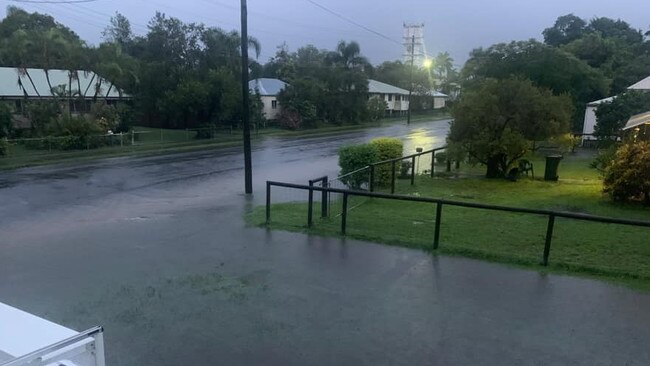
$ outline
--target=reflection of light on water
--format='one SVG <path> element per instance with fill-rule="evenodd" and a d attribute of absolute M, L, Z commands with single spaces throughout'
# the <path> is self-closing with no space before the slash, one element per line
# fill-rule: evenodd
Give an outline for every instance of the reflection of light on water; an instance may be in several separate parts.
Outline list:
<path fill-rule="evenodd" d="M 418 128 L 411 131 L 403 140 L 404 145 L 403 154 L 406 155 L 410 155 L 416 153 L 416 148 L 421 147 L 424 151 L 444 146 L 446 136 L 439 136 L 433 135 L 434 131 L 422 128 Z M 416 167 L 418 168 L 417 172 L 422 173 L 426 170 L 430 170 L 431 166 L 431 154 L 426 154 L 419 157 L 419 163 L 416 157 Z"/>

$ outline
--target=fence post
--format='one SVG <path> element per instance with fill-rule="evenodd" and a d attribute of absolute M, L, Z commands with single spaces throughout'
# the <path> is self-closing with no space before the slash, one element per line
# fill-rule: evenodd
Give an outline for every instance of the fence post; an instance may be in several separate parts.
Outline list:
<path fill-rule="evenodd" d="M 120 132 L 120 146 L 122 149 L 123 145 L 123 132 Z"/>
<path fill-rule="evenodd" d="M 436 150 L 435 149 L 432 151 L 431 158 L 431 170 L 430 174 L 432 178 L 434 177 L 435 169 L 435 154 Z"/>
<path fill-rule="evenodd" d="M 543 266 L 547 266 L 550 252 L 550 248 L 553 234 L 554 227 L 555 215 L 550 213 L 549 217 L 546 236 L 544 249 L 543 256 L 543 263 L 542 261 Z"/>
<path fill-rule="evenodd" d="M 343 196 L 342 208 L 341 219 L 341 233 L 342 235 L 346 235 L 346 227 L 347 215 L 348 197 L 348 193 L 344 191 Z"/>
<path fill-rule="evenodd" d="M 132 130 L 131 133 L 131 144 L 133 147 L 134 143 L 135 130 Z"/>
<path fill-rule="evenodd" d="M 395 190 L 395 177 L 396 163 L 393 159 L 392 163 L 391 182 L 391 194 L 394 194 Z"/>
<path fill-rule="evenodd" d="M 267 180 L 266 185 L 266 222 L 267 226 L 270 222 L 271 206 L 271 184 Z"/>
<path fill-rule="evenodd" d="M 447 172 L 451 172 L 451 161 L 448 157 L 446 161 L 446 170 Z"/>
<path fill-rule="evenodd" d="M 435 226 L 434 237 L 433 250 L 438 249 L 439 245 L 440 231 L 441 221 L 442 207 L 442 203 L 438 202 L 436 206 L 436 217 Z"/>
<path fill-rule="evenodd" d="M 326 190 L 322 190 L 324 191 L 321 191 L 321 201 L 322 199 L 321 206 L 321 217 L 323 218 L 327 217 L 328 207 L 328 193 Z M 322 181 L 321 187 L 326 188 L 328 187 L 328 178 L 329 177 L 325 176 Z"/>
<path fill-rule="evenodd" d="M 370 192 L 374 192 L 374 182 L 375 168 L 373 164 L 370 165 L 369 188 Z"/>
<path fill-rule="evenodd" d="M 415 157 L 414 155 L 411 159 L 411 185 L 414 185 L 415 179 Z"/>
<path fill-rule="evenodd" d="M 310 188 L 308 192 L 308 209 L 307 222 L 308 220 L 307 226 L 310 227 L 312 226 L 313 214 L 313 189 L 310 187 L 313 187 L 313 183 L 311 180 L 309 183 Z"/>

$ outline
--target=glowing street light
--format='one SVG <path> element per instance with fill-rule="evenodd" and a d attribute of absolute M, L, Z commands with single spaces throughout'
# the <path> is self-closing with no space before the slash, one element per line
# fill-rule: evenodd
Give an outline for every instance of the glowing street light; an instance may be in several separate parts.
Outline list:
<path fill-rule="evenodd" d="M 429 69 L 431 68 L 433 64 L 433 60 L 428 58 L 423 61 L 423 67 L 427 69 Z"/>

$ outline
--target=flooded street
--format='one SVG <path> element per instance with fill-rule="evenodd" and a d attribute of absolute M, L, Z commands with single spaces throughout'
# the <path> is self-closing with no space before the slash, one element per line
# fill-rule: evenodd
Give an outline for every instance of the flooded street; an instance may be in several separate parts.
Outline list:
<path fill-rule="evenodd" d="M 255 142 L 253 151 L 254 197 L 243 196 L 243 159 L 240 148 L 140 158 L 114 158 L 73 165 L 56 165 L 0 172 L 0 301 L 80 331 L 96 324 L 105 326 L 107 365 L 166 365 L 265 364 L 269 365 L 486 364 L 514 365 L 553 364 L 607 365 L 612 364 L 649 365 L 650 295 L 596 281 L 527 271 L 490 263 L 454 257 L 435 257 L 420 251 L 356 241 L 246 227 L 243 214 L 264 201 L 264 182 L 270 180 L 303 183 L 321 175 L 337 176 L 337 150 L 344 145 L 382 136 L 399 136 L 405 141 L 405 154 L 445 145 L 447 121 L 395 125 L 325 137 L 267 138 Z"/>

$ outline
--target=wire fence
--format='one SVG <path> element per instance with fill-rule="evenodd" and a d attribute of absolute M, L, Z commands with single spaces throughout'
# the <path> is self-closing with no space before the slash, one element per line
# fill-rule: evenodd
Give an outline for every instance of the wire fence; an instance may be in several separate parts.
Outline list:
<path fill-rule="evenodd" d="M 5 161 L 26 158 L 52 158 L 63 157 L 85 151 L 109 152 L 114 151 L 134 151 L 152 148 L 199 145 L 208 143 L 238 139 L 237 131 L 231 127 L 212 127 L 178 130 L 137 127 L 128 132 L 113 133 L 79 136 L 74 135 L 64 136 L 49 136 L 33 138 L 6 139 L 6 148 L 4 154 L 0 158 Z M 259 133 L 259 129 L 255 128 L 253 133 Z"/>

